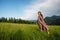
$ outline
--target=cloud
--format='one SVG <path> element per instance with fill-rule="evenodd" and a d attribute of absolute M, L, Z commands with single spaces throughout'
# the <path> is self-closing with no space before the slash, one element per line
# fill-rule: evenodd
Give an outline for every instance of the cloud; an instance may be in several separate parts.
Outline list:
<path fill-rule="evenodd" d="M 31 3 L 25 7 L 25 9 L 23 11 L 24 15 L 20 18 L 27 20 L 36 20 L 37 18 L 37 13 L 38 11 L 42 11 L 42 13 L 44 17 L 49 16 L 56 15 L 60 15 L 60 10 L 59 12 L 60 8 L 60 0 L 36 0 L 34 1 L 35 0 L 31 1 Z"/>

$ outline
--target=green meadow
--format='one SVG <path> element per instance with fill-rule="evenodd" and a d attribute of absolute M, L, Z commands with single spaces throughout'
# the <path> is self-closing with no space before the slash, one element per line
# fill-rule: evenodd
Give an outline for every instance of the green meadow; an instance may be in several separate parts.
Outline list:
<path fill-rule="evenodd" d="M 40 32 L 40 31 L 37 24 L 22 24 L 10 23 L 0 23 L 0 40 L 60 40 L 60 26 L 58 25 L 47 25 L 49 26 L 49 30 L 50 34 L 48 36 L 47 32 L 44 31 Z"/>

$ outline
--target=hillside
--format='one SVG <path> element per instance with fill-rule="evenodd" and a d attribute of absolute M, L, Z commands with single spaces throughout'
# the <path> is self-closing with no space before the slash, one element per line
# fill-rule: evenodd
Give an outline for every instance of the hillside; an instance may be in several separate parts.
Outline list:
<path fill-rule="evenodd" d="M 60 16 L 55 16 L 55 15 L 51 17 L 47 17 L 43 20 L 45 20 L 47 24 L 54 25 L 60 25 Z"/>

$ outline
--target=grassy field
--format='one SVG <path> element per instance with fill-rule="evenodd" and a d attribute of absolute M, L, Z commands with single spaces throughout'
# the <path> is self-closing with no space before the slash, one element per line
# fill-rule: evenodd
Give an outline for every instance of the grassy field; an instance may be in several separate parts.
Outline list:
<path fill-rule="evenodd" d="M 49 30 L 50 28 L 49 32 L 50 30 L 50 35 L 48 35 L 45 31 L 41 32 L 40 31 L 37 25 L 35 24 L 21 24 L 9 23 L 0 23 L 0 40 L 60 40 L 60 26 L 56 25 L 49 25 Z"/>

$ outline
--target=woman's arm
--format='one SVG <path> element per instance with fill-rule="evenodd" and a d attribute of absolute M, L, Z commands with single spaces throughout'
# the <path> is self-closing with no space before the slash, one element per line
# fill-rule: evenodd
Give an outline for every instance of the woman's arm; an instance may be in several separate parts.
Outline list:
<path fill-rule="evenodd" d="M 40 24 L 48 30 L 48 28 L 46 24 L 45 24 L 40 20 L 38 20 L 39 25 Z"/>
<path fill-rule="evenodd" d="M 41 21 L 42 19 L 43 24 L 47 25 L 46 24 L 44 20 L 41 15 L 39 17 Z"/>
<path fill-rule="evenodd" d="M 38 23 L 44 26 L 45 28 L 45 26 L 42 21 L 38 18 Z"/>
<path fill-rule="evenodd" d="M 47 26 L 44 20 L 41 16 L 38 16 L 38 20 L 44 25 Z"/>

